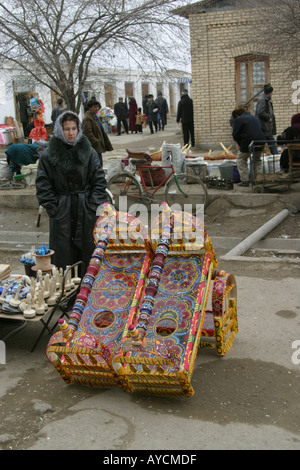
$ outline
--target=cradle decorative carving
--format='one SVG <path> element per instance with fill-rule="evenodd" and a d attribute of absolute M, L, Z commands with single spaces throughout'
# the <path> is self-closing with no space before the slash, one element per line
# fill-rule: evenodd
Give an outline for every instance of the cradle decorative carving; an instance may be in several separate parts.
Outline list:
<path fill-rule="evenodd" d="M 52 336 L 47 348 L 47 356 L 66 383 L 74 382 L 93 386 L 110 387 L 119 387 L 129 393 L 169 396 L 193 396 L 192 376 L 199 347 L 215 348 L 218 355 L 225 355 L 231 347 L 238 331 L 236 301 L 236 284 L 234 276 L 216 270 L 217 262 L 211 242 L 200 220 L 189 214 L 173 211 L 164 203 L 162 212 L 155 222 L 150 235 L 141 221 L 127 214 L 117 212 L 107 204 L 105 213 L 98 219 L 94 232 L 96 247 L 92 257 L 68 322 L 61 325 L 61 330 Z M 208 300 L 211 295 L 211 305 L 208 309 Z"/>

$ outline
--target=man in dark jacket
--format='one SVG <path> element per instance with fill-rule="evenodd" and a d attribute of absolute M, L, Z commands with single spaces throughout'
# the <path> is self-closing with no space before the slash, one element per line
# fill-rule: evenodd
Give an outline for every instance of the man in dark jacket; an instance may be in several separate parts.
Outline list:
<path fill-rule="evenodd" d="M 263 171 L 262 153 L 264 148 L 265 138 L 259 119 L 246 111 L 244 107 L 240 107 L 233 111 L 232 115 L 234 119 L 233 124 L 233 131 L 232 136 L 239 146 L 239 150 L 237 156 L 237 165 L 241 181 L 238 185 L 247 187 L 249 184 L 248 160 L 249 156 L 249 146 L 252 141 L 258 141 L 254 148 L 254 169 L 255 173 L 262 173 Z"/>
<path fill-rule="evenodd" d="M 57 101 L 57 105 L 52 111 L 51 115 L 51 119 L 53 123 L 53 128 L 55 123 L 55 122 L 57 118 L 61 113 L 64 108 L 64 102 L 62 98 L 59 98 Z"/>
<path fill-rule="evenodd" d="M 164 127 L 167 123 L 167 115 L 169 111 L 168 106 L 167 100 L 163 97 L 162 92 L 158 92 L 157 102 L 159 109 L 158 124 L 159 130 L 164 130 Z"/>
<path fill-rule="evenodd" d="M 188 90 L 184 89 L 182 93 L 182 97 L 178 104 L 177 113 L 177 117 L 176 121 L 178 124 L 181 120 L 183 134 L 184 144 L 185 145 L 189 144 L 189 139 L 193 148 L 195 146 L 194 131 L 193 105 L 193 101 L 188 95 Z"/>
<path fill-rule="evenodd" d="M 82 130 L 83 134 L 87 137 L 91 144 L 98 154 L 102 167 L 103 163 L 102 158 L 102 153 L 113 150 L 112 145 L 106 133 L 98 116 L 98 114 L 100 107 L 100 103 L 95 100 L 90 100 L 87 104 L 88 110 L 86 113 L 82 122 Z"/>
<path fill-rule="evenodd" d="M 260 99 L 257 104 L 256 109 L 255 115 L 260 120 L 265 137 L 269 147 L 272 154 L 277 154 L 277 148 L 275 140 L 273 136 L 276 135 L 276 121 L 273 107 L 272 98 L 273 88 L 269 83 L 264 86 L 264 91 Z"/>
<path fill-rule="evenodd" d="M 128 109 L 126 103 L 123 102 L 123 98 L 119 96 L 119 102 L 114 105 L 114 114 L 116 115 L 117 119 L 117 134 L 121 136 L 121 124 L 122 122 L 126 133 L 127 135 L 128 133 L 128 125 L 127 121 L 128 113 Z"/>
<path fill-rule="evenodd" d="M 147 122 L 148 122 L 151 134 L 155 133 L 154 132 L 153 127 L 153 124 L 156 132 L 157 132 L 157 118 L 158 112 L 159 110 L 157 101 L 155 101 L 153 96 L 154 95 L 150 94 L 148 96 L 148 100 L 146 104 L 146 110 Z"/>

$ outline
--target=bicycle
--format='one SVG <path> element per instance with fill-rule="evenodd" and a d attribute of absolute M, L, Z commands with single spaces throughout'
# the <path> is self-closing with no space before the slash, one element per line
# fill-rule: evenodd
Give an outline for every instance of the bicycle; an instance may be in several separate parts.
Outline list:
<path fill-rule="evenodd" d="M 205 207 L 207 200 L 207 191 L 203 182 L 196 176 L 185 173 L 176 174 L 172 161 L 172 151 L 168 152 L 167 160 L 170 160 L 170 165 L 166 166 L 152 165 L 152 159 L 147 153 L 141 152 L 131 152 L 127 150 L 129 156 L 131 161 L 135 167 L 131 173 L 124 171 L 118 173 L 110 178 L 107 184 L 107 187 L 114 197 L 116 209 L 119 210 L 120 205 L 118 200 L 122 196 L 127 196 L 127 206 L 139 202 L 158 203 L 154 196 L 164 185 L 165 189 L 165 195 L 166 201 L 170 207 L 174 204 L 179 204 L 183 209 L 183 205 L 188 203 L 201 204 Z M 161 181 L 157 184 L 153 180 L 156 170 Z M 148 190 L 146 182 L 152 186 L 152 191 Z M 135 176 L 138 171 L 139 179 Z"/>

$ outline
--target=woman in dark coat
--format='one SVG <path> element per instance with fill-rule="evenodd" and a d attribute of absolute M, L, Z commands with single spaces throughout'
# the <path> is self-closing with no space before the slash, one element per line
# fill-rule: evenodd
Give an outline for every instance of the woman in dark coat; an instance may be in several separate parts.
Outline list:
<path fill-rule="evenodd" d="M 280 145 L 284 145 L 287 143 L 292 143 L 291 141 L 295 140 L 298 143 L 300 140 L 300 113 L 292 115 L 291 122 L 291 126 L 285 129 L 281 135 L 277 137 L 277 143 Z M 290 169 L 289 151 L 286 147 L 281 154 L 280 161 L 280 167 L 283 172 L 287 174 Z M 300 162 L 300 150 L 291 150 L 292 162 Z"/>
<path fill-rule="evenodd" d="M 138 109 L 136 101 L 134 97 L 130 97 L 129 100 L 129 130 L 130 130 L 132 134 L 133 132 L 137 133 L 138 131 L 136 124 L 136 115 L 138 111 Z"/>
<path fill-rule="evenodd" d="M 96 213 L 98 206 L 107 201 L 106 190 L 106 182 L 97 152 L 92 148 L 87 137 L 82 134 L 80 121 L 77 115 L 69 110 L 58 117 L 54 129 L 54 134 L 49 143 L 48 147 L 42 154 L 39 161 L 36 183 L 36 192 L 39 204 L 45 208 L 50 218 L 50 236 L 49 245 L 55 252 L 51 261 L 59 268 L 65 269 L 67 265 L 71 265 L 79 261 L 83 261 L 86 270 L 95 247 L 93 239 L 93 229 L 97 218 Z"/>

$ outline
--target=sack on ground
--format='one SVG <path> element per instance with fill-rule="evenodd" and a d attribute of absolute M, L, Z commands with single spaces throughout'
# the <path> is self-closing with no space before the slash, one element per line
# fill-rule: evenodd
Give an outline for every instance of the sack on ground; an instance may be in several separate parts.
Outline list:
<path fill-rule="evenodd" d="M 118 173 L 123 171 L 123 167 L 122 158 L 124 157 L 109 157 L 107 161 L 107 170 L 106 179 L 107 181 L 112 177 Z"/>
<path fill-rule="evenodd" d="M 186 168 L 185 161 L 186 154 L 181 151 L 181 144 L 170 144 L 164 143 L 162 146 L 162 166 L 168 166 L 171 164 L 170 159 L 170 154 L 172 157 L 172 163 L 177 174 L 186 172 Z M 164 169 L 165 174 L 167 175 L 171 173 L 171 170 L 167 169 Z"/>

